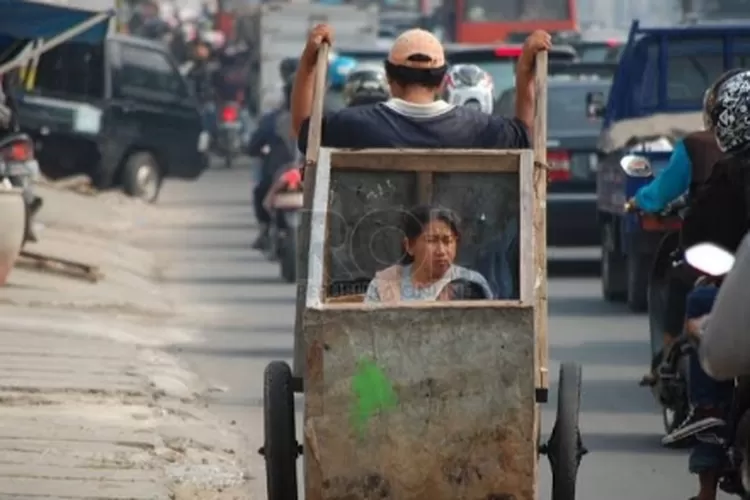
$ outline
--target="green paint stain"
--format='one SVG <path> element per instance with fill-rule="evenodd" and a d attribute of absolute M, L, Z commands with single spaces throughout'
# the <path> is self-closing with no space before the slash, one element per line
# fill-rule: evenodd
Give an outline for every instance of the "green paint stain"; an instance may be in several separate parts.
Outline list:
<path fill-rule="evenodd" d="M 363 437 L 368 423 L 373 416 L 380 412 L 394 409 L 398 404 L 398 400 L 392 384 L 382 369 L 369 359 L 360 359 L 356 372 L 352 379 L 352 389 L 354 400 L 351 416 L 352 424 L 359 436 Z"/>

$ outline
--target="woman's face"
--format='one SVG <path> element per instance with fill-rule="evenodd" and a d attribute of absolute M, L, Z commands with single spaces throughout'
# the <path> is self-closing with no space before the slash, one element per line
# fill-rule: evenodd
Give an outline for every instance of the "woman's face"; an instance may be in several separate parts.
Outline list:
<path fill-rule="evenodd" d="M 413 240 L 407 240 L 405 244 L 407 252 L 414 258 L 413 264 L 417 270 L 435 279 L 442 277 L 455 260 L 457 249 L 457 238 L 449 225 L 440 220 L 433 220 L 426 225 L 421 235 Z"/>

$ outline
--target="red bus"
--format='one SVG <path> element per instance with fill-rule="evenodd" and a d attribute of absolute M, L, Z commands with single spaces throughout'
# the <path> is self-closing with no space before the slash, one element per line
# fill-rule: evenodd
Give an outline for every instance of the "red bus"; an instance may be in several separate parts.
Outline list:
<path fill-rule="evenodd" d="M 528 33 L 540 28 L 552 33 L 577 30 L 576 15 L 576 0 L 454 0 L 455 12 L 451 12 L 447 18 L 454 26 L 447 27 L 447 31 L 452 34 L 455 42 L 462 43 L 489 44 L 503 42 L 512 33 Z"/>

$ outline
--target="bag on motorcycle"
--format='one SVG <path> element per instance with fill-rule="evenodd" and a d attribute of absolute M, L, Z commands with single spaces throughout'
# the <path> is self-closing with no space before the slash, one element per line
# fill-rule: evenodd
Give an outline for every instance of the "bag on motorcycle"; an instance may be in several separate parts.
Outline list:
<path fill-rule="evenodd" d="M 750 281 L 750 234 L 744 238 L 737 251 L 734 265 L 731 271 L 724 279 L 710 315 L 703 329 L 700 344 L 700 354 L 701 364 L 708 374 L 719 380 L 729 380 L 736 377 L 750 374 L 750 305 L 747 299 L 747 285 Z"/>

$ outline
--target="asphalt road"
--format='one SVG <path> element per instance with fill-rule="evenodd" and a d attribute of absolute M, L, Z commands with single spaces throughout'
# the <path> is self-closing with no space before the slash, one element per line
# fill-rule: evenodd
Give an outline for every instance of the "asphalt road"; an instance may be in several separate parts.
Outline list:
<path fill-rule="evenodd" d="M 171 265 L 164 275 L 171 292 L 185 310 L 181 324 L 194 330 L 203 340 L 171 347 L 200 373 L 225 390 L 217 393 L 209 405 L 224 418 L 241 426 L 256 449 L 262 442 L 262 374 L 265 364 L 274 359 L 291 359 L 294 286 L 281 283 L 277 267 L 249 248 L 254 234 L 248 169 L 233 170 L 213 169 L 196 183 L 169 182 L 165 187 L 160 209 L 169 213 L 168 221 L 180 218 L 180 223 L 160 224 L 158 219 L 151 221 L 146 241 L 152 248 L 171 253 Z M 661 417 L 649 392 L 636 385 L 647 365 L 648 351 L 645 317 L 628 313 L 623 306 L 607 304 L 600 297 L 598 277 L 557 277 L 550 279 L 549 321 L 552 365 L 550 371 L 556 381 L 559 362 L 576 361 L 583 365 L 582 430 L 584 442 L 590 451 L 580 468 L 578 500 L 686 499 L 696 492 L 696 479 L 687 473 L 687 453 L 660 448 Z M 254 489 L 263 498 L 263 471 L 260 457 L 252 456 L 252 471 L 259 477 Z M 541 467 L 539 498 L 549 498 L 550 478 L 546 462 Z M 544 430 L 547 434 L 554 419 L 555 391 L 543 414 Z"/>

